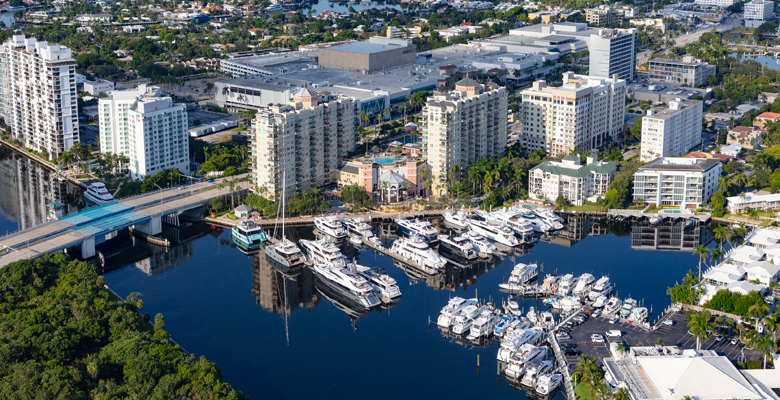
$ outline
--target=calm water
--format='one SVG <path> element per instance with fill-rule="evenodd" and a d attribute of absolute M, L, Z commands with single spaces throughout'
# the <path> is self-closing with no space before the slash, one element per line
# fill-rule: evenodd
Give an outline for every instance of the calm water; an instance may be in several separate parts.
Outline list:
<path fill-rule="evenodd" d="M 766 57 L 746 56 L 742 56 L 739 60 L 743 61 L 748 60 L 753 60 L 758 62 L 763 65 L 773 69 L 780 69 L 780 63 L 777 58 L 771 57 Z M 730 53 L 731 56 L 737 57 L 739 53 Z"/>
<path fill-rule="evenodd" d="M 66 204 L 67 212 L 75 212 L 84 206 L 81 189 L 72 184 L 60 182 L 51 172 L 28 158 L 20 155 L 0 144 L 0 201 L 0 236 L 19 230 L 23 230 L 46 222 L 47 214 L 46 204 L 56 200 Z"/>
<path fill-rule="evenodd" d="M 122 298 L 137 290 L 145 304 L 143 312 L 164 314 L 166 328 L 183 348 L 219 364 L 227 381 L 254 399 L 268 398 L 281 399 L 313 398 L 322 399 L 365 398 L 378 399 L 417 398 L 441 398 L 464 399 L 525 396 L 523 390 L 516 391 L 496 375 L 498 343 L 484 349 L 463 346 L 443 337 L 434 324 L 438 313 L 452 295 L 498 299 L 506 298 L 496 286 L 507 278 L 515 263 L 543 262 L 545 272 L 609 274 L 621 298 L 630 295 L 658 311 L 669 304 L 665 289 L 679 281 L 687 270 L 695 268 L 698 259 L 687 248 L 712 241 L 707 229 L 697 229 L 679 243 L 679 230 L 657 231 L 651 228 L 603 227 L 588 219 L 572 219 L 564 232 L 547 242 L 541 242 L 525 254 L 510 255 L 493 263 L 481 263 L 464 270 L 448 266 L 446 273 L 436 278 L 418 278 L 394 265 L 390 258 L 367 250 L 358 251 L 345 241 L 340 247 L 349 258 L 356 257 L 361 264 L 383 267 L 397 280 L 403 294 L 396 306 L 364 314 L 348 309 L 335 298 L 317 291 L 314 277 L 308 270 L 287 279 L 260 256 L 244 254 L 232 245 L 229 230 L 198 224 L 174 232 L 179 244 L 166 251 L 140 242 L 108 260 L 108 268 L 119 268 L 105 274 L 108 283 Z M 292 231 L 293 239 L 315 237 L 311 228 Z M 523 307 L 545 308 L 539 301 L 528 299 Z M 657 251 L 655 247 L 678 248 L 685 246 L 684 251 Z M 389 241 L 395 229 L 389 226 L 382 230 Z M 428 316 L 434 321 L 429 330 Z M 476 369 L 479 354 L 481 369 Z"/>
<path fill-rule="evenodd" d="M 352 6 L 355 11 L 359 12 L 365 9 L 374 8 L 378 9 L 389 8 L 397 10 L 401 10 L 401 6 L 383 2 L 372 2 L 371 5 L 366 6 L 358 4 L 349 4 L 346 2 L 331 3 L 324 0 L 320 0 L 318 3 L 314 3 L 309 7 L 302 9 L 306 13 L 310 7 L 316 14 L 327 10 L 331 10 L 340 13 L 348 12 L 350 6 Z"/>

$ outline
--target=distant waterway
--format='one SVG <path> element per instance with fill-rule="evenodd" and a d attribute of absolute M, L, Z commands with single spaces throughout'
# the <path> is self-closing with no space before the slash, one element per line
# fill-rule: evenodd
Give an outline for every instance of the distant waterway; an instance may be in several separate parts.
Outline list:
<path fill-rule="evenodd" d="M 84 207 L 82 192 L 80 188 L 66 181 L 60 182 L 53 173 L 29 158 L 21 155 L 4 145 L 0 145 L 0 236 L 39 225 L 47 220 L 47 213 L 46 204 L 56 200 L 65 204 L 67 213 L 76 212 Z"/>
<path fill-rule="evenodd" d="M 108 261 L 107 283 L 123 297 L 138 291 L 145 304 L 142 312 L 165 314 L 166 329 L 183 348 L 217 363 L 224 373 L 224 379 L 253 399 L 342 399 L 347 398 L 394 399 L 462 399 L 528 397 L 523 391 L 511 388 L 497 373 L 497 342 L 486 348 L 464 346 L 442 336 L 435 324 L 439 311 L 452 296 L 475 297 L 500 303 L 507 296 L 498 290 L 516 263 L 543 263 L 544 273 L 609 275 L 620 298 L 633 297 L 657 314 L 670 303 L 665 289 L 680 281 L 687 270 L 695 270 L 699 258 L 689 250 L 700 243 L 714 245 L 708 228 L 698 228 L 683 235 L 678 227 L 662 230 L 624 225 L 602 225 L 586 217 L 572 218 L 563 233 L 517 253 L 462 269 L 449 265 L 443 275 L 429 277 L 401 269 L 388 257 L 368 249 L 358 250 L 345 241 L 340 246 L 344 254 L 364 265 L 383 268 L 397 280 L 403 295 L 394 307 L 365 313 L 352 310 L 331 294 L 319 291 L 314 275 L 307 269 L 294 276 L 285 276 L 270 265 L 263 255 L 248 255 L 235 248 L 229 230 L 199 223 L 171 233 L 179 243 L 166 250 L 138 242 Z M 313 228 L 287 229 L 292 240 L 315 238 Z M 394 225 L 373 226 L 389 244 L 396 234 Z M 546 309 L 540 300 L 527 299 L 522 306 Z"/>
<path fill-rule="evenodd" d="M 730 56 L 737 57 L 739 61 L 753 60 L 758 62 L 763 65 L 773 69 L 780 69 L 780 63 L 776 58 L 769 56 L 745 56 L 740 53 L 731 53 Z"/>
<path fill-rule="evenodd" d="M 315 15 L 324 11 L 329 10 L 341 13 L 348 13 L 350 5 L 355 11 L 359 12 L 365 9 L 376 8 L 374 9 L 389 8 L 401 11 L 401 6 L 390 3 L 379 1 L 364 3 L 365 5 L 361 5 L 360 3 L 354 4 L 350 4 L 346 2 L 328 2 L 324 0 L 321 0 L 317 3 L 312 3 L 310 7 L 303 8 L 304 14 L 311 8 Z"/>

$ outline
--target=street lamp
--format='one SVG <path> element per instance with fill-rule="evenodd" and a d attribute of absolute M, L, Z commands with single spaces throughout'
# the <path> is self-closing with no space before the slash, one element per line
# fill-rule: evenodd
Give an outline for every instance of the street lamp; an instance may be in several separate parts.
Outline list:
<path fill-rule="evenodd" d="M 163 209 L 163 198 L 161 194 L 160 201 L 160 211 L 162 217 Z M 154 185 L 158 187 L 161 191 L 163 191 L 163 187 L 162 189 L 158 184 L 154 183 Z"/>

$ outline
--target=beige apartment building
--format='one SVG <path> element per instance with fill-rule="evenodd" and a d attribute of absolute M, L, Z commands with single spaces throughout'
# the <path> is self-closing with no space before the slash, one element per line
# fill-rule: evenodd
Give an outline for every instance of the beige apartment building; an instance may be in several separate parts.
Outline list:
<path fill-rule="evenodd" d="M 611 161 L 607 162 L 598 161 L 596 156 L 592 155 L 586 158 L 587 164 L 581 165 L 579 155 L 570 155 L 563 158 L 561 162 L 546 161 L 529 170 L 529 193 L 532 198 L 542 197 L 551 202 L 555 202 L 559 196 L 563 196 L 571 204 L 577 206 L 583 205 L 585 201 L 596 201 L 604 197 L 615 174 L 617 169 L 616 163 Z"/>
<path fill-rule="evenodd" d="M 466 168 L 479 159 L 487 157 L 497 158 L 505 151 L 507 144 L 507 93 L 505 88 L 491 85 L 482 85 L 468 77 L 456 83 L 456 90 L 445 93 L 438 93 L 429 98 L 423 111 L 422 124 L 423 154 L 431 167 L 432 179 L 432 190 L 435 195 L 441 195 L 446 193 L 447 174 L 451 166 L 457 166 L 461 172 L 465 172 Z"/>
<path fill-rule="evenodd" d="M 336 183 L 338 179 L 339 169 L 343 164 L 349 151 L 355 147 L 356 106 L 353 98 L 323 95 L 305 87 L 293 93 L 293 100 L 288 105 L 274 106 L 260 111 L 254 121 L 254 129 L 250 141 L 250 147 L 252 163 L 252 178 L 256 189 L 265 187 L 264 195 L 279 199 L 282 194 L 282 179 L 286 178 L 286 194 L 288 198 L 297 192 Z"/>
<path fill-rule="evenodd" d="M 602 26 L 611 24 L 615 22 L 619 22 L 622 18 L 620 14 L 610 6 L 601 5 L 597 7 L 587 10 L 586 15 L 586 20 L 589 25 L 594 26 Z"/>
<path fill-rule="evenodd" d="M 75 62 L 69 48 L 20 35 L 15 35 L 0 47 L 0 88 L 2 103 L 0 110 L 5 118 L 6 124 L 11 128 L 13 136 L 23 141 L 25 147 L 38 151 L 46 150 L 52 159 L 58 157 L 79 141 Z"/>
<path fill-rule="evenodd" d="M 581 153 L 603 147 L 608 137 L 615 137 L 622 131 L 626 88 L 626 81 L 615 76 L 611 78 L 581 75 L 576 75 L 572 72 L 565 72 L 563 76 L 563 84 L 559 87 L 548 87 L 545 81 L 536 81 L 531 88 L 522 91 L 522 104 L 519 113 L 522 129 L 520 136 L 520 141 L 529 153 L 542 148 L 551 156 L 567 155 L 574 151 Z"/>

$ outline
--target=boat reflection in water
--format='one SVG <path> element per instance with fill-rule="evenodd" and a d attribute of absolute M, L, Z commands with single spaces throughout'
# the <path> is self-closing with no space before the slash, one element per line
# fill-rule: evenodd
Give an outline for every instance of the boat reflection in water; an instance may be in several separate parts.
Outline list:
<path fill-rule="evenodd" d="M 263 251 L 252 256 L 252 276 L 253 280 L 252 289 L 256 302 L 264 311 L 288 314 L 300 308 L 310 309 L 321 302 L 320 295 L 315 289 L 315 275 L 307 268 L 300 268 L 294 271 L 286 270 L 271 259 L 266 257 Z"/>
<path fill-rule="evenodd" d="M 382 303 L 380 307 L 367 308 L 345 295 L 340 291 L 327 284 L 322 280 L 318 278 L 316 281 L 315 286 L 318 293 L 328 300 L 337 308 L 343 312 L 350 318 L 353 330 L 357 331 L 357 321 L 372 312 L 376 310 L 381 313 L 383 309 L 389 309 L 394 307 L 396 303 Z M 307 272 L 310 269 L 306 268 Z"/>
<path fill-rule="evenodd" d="M 450 329 L 446 329 L 439 327 L 439 329 L 443 337 L 447 339 L 451 342 L 461 345 L 465 347 L 469 347 L 486 348 L 491 346 L 494 336 L 492 335 L 485 335 L 476 340 L 471 340 L 467 339 L 468 332 L 461 335 L 455 334 Z"/>

